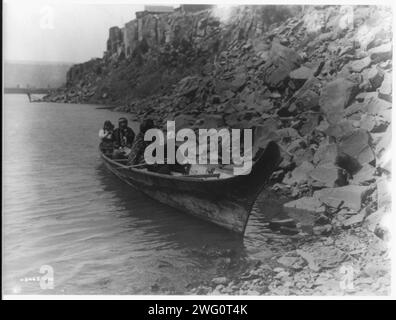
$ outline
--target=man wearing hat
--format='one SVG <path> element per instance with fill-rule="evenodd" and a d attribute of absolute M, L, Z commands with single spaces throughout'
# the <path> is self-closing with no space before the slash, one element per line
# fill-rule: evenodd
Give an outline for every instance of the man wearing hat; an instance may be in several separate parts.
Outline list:
<path fill-rule="evenodd" d="M 129 127 L 128 126 L 128 121 L 125 117 L 121 117 L 118 122 L 118 126 L 119 127 L 114 130 L 114 146 L 116 150 L 115 151 L 114 157 L 117 158 L 128 156 L 129 153 L 132 145 L 135 138 L 135 134 L 133 130 Z"/>

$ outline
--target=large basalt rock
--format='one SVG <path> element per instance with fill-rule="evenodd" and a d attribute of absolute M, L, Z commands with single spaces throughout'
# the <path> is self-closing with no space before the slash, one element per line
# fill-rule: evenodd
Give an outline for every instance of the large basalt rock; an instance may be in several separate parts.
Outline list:
<path fill-rule="evenodd" d="M 178 84 L 177 91 L 180 96 L 193 96 L 200 87 L 201 80 L 199 77 L 193 76 L 188 76 L 180 80 Z"/>
<path fill-rule="evenodd" d="M 389 41 L 389 43 L 384 44 L 374 48 L 370 49 L 369 52 L 371 59 L 376 63 L 377 63 L 384 60 L 390 59 L 392 56 L 392 45 Z"/>
<path fill-rule="evenodd" d="M 348 134 L 353 131 L 355 127 L 359 126 L 361 128 L 373 133 L 377 133 L 385 131 L 391 121 L 391 103 L 390 103 L 375 96 L 373 96 L 366 99 L 362 102 L 358 102 L 351 105 L 346 109 L 344 113 L 348 120 L 343 120 L 338 124 L 333 126 L 339 129 L 343 128 L 343 123 L 349 122 L 349 128 L 344 135 Z M 330 132 L 325 132 L 329 135 L 331 135 Z"/>
<path fill-rule="evenodd" d="M 293 50 L 280 44 L 278 40 L 274 40 L 268 56 L 268 61 L 263 65 L 262 69 L 264 82 L 271 88 L 280 88 L 284 86 L 284 81 L 288 78 L 291 71 L 299 67 L 302 61 L 301 57 Z"/>
<path fill-rule="evenodd" d="M 373 177 L 376 170 L 377 169 L 369 164 L 365 164 L 353 177 L 352 181 L 350 182 L 351 184 L 360 185 L 364 185 L 369 183 L 373 181 L 374 179 L 374 177 Z"/>
<path fill-rule="evenodd" d="M 314 166 L 310 163 L 306 161 L 304 161 L 301 165 L 295 168 L 292 172 L 288 172 L 285 176 L 282 183 L 290 185 L 301 184 L 302 184 L 307 182 L 309 178 L 310 174 L 310 173 L 314 168 Z"/>
<path fill-rule="evenodd" d="M 334 208 L 338 208 L 345 207 L 350 209 L 359 211 L 366 196 L 370 188 L 363 186 L 349 185 L 345 186 L 336 188 L 327 188 L 316 191 L 313 196 L 322 203 Z"/>
<path fill-rule="evenodd" d="M 298 131 L 302 137 L 303 136 L 310 135 L 314 132 L 320 121 L 320 115 L 307 113 L 300 117 L 302 122 L 298 129 Z"/>
<path fill-rule="evenodd" d="M 344 78 L 340 78 L 335 80 L 328 83 L 322 90 L 319 101 L 319 105 L 326 116 L 327 121 L 331 124 L 334 124 L 338 122 L 343 118 L 343 114 L 344 110 L 348 105 L 357 92 L 358 86 L 359 85 L 355 82 Z"/>
<path fill-rule="evenodd" d="M 279 136 L 274 132 L 278 129 L 278 125 L 277 121 L 272 118 L 268 118 L 262 125 L 259 125 L 254 127 L 253 136 L 253 154 L 255 154 L 260 148 L 265 149 L 267 145 L 270 141 L 277 141 L 279 140 Z"/>
<path fill-rule="evenodd" d="M 323 164 L 316 167 L 309 172 L 309 177 L 312 181 L 312 185 L 316 187 L 334 187 L 343 186 L 347 184 L 346 177 L 346 171 L 335 165 L 330 163 L 326 163 L 328 164 Z"/>
<path fill-rule="evenodd" d="M 371 63 L 371 59 L 369 56 L 362 59 L 356 60 L 350 63 L 349 66 L 350 70 L 353 72 L 361 72 L 365 69 L 369 67 Z"/>
<path fill-rule="evenodd" d="M 380 132 L 384 132 L 386 129 L 389 123 L 383 118 L 382 117 L 369 114 L 365 114 L 361 117 L 360 124 L 360 128 L 367 130 L 369 132 L 377 133 Z"/>
<path fill-rule="evenodd" d="M 292 71 L 289 76 L 290 78 L 289 84 L 293 90 L 297 90 L 298 89 L 309 79 L 314 75 L 315 71 L 314 69 L 309 68 L 305 66 L 301 66 L 301 67 Z"/>
<path fill-rule="evenodd" d="M 334 143 L 330 144 L 325 141 L 319 145 L 319 147 L 314 155 L 313 161 L 315 165 L 325 164 L 329 163 L 336 164 L 339 156 L 339 148 L 337 144 Z"/>
<path fill-rule="evenodd" d="M 338 140 L 345 136 L 350 134 L 354 129 L 353 122 L 349 120 L 341 120 L 341 121 L 335 124 L 331 124 L 324 132 L 329 137 L 330 137 L 334 138 Z"/>
<path fill-rule="evenodd" d="M 293 96 L 291 100 L 291 105 L 295 105 L 299 111 L 305 111 L 313 108 L 319 106 L 319 95 L 321 88 L 321 84 L 319 80 L 315 77 L 310 77 L 302 86 Z"/>
<path fill-rule="evenodd" d="M 376 67 L 372 67 L 367 73 L 367 78 L 371 85 L 373 89 L 376 89 L 381 86 L 382 82 L 384 78 L 384 74 L 382 70 L 381 70 Z"/>
<path fill-rule="evenodd" d="M 292 201 L 288 202 L 283 205 L 286 211 L 290 211 L 294 212 L 300 210 L 308 212 L 315 214 L 319 214 L 324 212 L 325 211 L 325 207 L 323 206 L 321 201 L 317 198 L 313 197 L 302 197 L 302 198 Z"/>
<path fill-rule="evenodd" d="M 359 225 L 363 223 L 365 216 L 366 218 L 366 213 L 364 209 L 348 218 L 343 221 L 342 220 L 342 225 L 344 228 L 348 228 L 353 226 L 355 225 Z"/>
<path fill-rule="evenodd" d="M 313 162 L 317 167 L 333 165 L 337 167 L 341 168 L 352 174 L 360 170 L 361 166 L 358 161 L 347 154 L 343 153 L 337 143 L 328 143 L 324 140 L 319 146 L 319 147 L 315 153 L 313 158 Z M 344 180 L 341 178 L 340 182 Z M 344 176 L 344 173 L 341 174 Z"/>
<path fill-rule="evenodd" d="M 287 144 L 294 140 L 299 139 L 301 139 L 301 137 L 298 132 L 298 131 L 293 128 L 281 128 L 276 131 L 276 133 L 278 136 L 280 141 L 283 143 Z"/>
<path fill-rule="evenodd" d="M 382 99 L 375 97 L 370 97 L 365 104 L 365 108 L 361 110 L 363 111 L 361 112 L 367 112 L 367 114 L 373 115 L 377 115 L 382 117 L 386 120 L 390 120 L 389 116 L 391 112 L 392 107 L 391 103 Z"/>
<path fill-rule="evenodd" d="M 386 73 L 384 77 L 384 79 L 380 88 L 379 87 L 378 97 L 387 101 L 391 102 L 392 100 L 392 74 L 390 73 Z"/>
<path fill-rule="evenodd" d="M 378 208 L 380 209 L 391 210 L 392 196 L 390 188 L 390 184 L 385 178 L 381 179 L 377 182 L 377 194 Z"/>
<path fill-rule="evenodd" d="M 323 269 L 329 269 L 334 268 L 341 265 L 344 260 L 348 258 L 344 251 L 334 246 L 328 246 L 321 243 L 312 244 L 308 247 L 304 248 L 304 250 L 298 248 L 296 251 L 303 259 L 307 261 L 308 266 L 312 271 L 317 272 L 321 271 Z M 326 281 L 330 281 L 327 278 Z"/>
<path fill-rule="evenodd" d="M 379 167 L 384 168 L 389 171 L 390 171 L 391 167 L 391 151 L 392 131 L 391 126 L 388 126 L 387 130 L 383 133 L 377 134 L 375 134 L 376 141 L 375 139 L 374 144 L 376 159 L 376 166 Z"/>
<path fill-rule="evenodd" d="M 390 211 L 384 210 L 385 209 L 380 209 L 375 212 L 371 214 L 366 218 L 364 222 L 364 226 L 369 230 L 381 238 L 382 238 L 387 234 L 385 233 L 390 232 L 389 227 L 389 223 L 387 223 L 389 220 L 391 215 Z"/>
<path fill-rule="evenodd" d="M 355 102 L 348 106 L 344 111 L 344 117 L 348 118 L 349 119 L 353 118 L 367 111 L 367 106 L 366 102 L 362 102 Z"/>
<path fill-rule="evenodd" d="M 235 75 L 234 79 L 230 82 L 229 86 L 230 88 L 233 92 L 237 92 L 241 90 L 245 85 L 247 80 L 246 74 L 244 73 L 240 73 L 236 75 Z"/>
<path fill-rule="evenodd" d="M 350 134 L 341 139 L 339 146 L 341 152 L 349 156 L 359 162 L 360 165 L 364 165 L 364 164 L 373 162 L 375 160 L 375 156 L 370 144 L 371 144 L 371 140 L 370 135 L 366 130 L 362 129 L 357 129 Z"/>

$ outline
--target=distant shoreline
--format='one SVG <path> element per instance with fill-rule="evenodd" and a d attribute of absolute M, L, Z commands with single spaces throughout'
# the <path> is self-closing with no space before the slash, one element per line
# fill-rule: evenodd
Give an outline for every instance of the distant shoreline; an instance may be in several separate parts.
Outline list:
<path fill-rule="evenodd" d="M 49 94 L 51 90 L 52 89 L 34 88 L 36 89 L 20 88 L 4 88 L 4 94 L 25 94 L 29 93 L 36 94 Z"/>

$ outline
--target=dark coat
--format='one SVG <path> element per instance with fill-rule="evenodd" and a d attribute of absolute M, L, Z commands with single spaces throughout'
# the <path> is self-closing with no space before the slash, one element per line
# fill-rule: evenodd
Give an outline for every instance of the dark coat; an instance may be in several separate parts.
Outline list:
<path fill-rule="evenodd" d="M 133 130 L 129 127 L 124 128 L 126 129 L 121 129 L 119 128 L 115 129 L 113 134 L 114 140 L 114 144 L 116 148 L 121 147 L 127 147 L 131 148 L 132 145 L 135 138 L 135 134 Z"/>
<path fill-rule="evenodd" d="M 141 131 L 137 136 L 135 142 L 132 147 L 131 151 L 128 157 L 128 165 L 134 165 L 142 163 L 144 163 L 144 152 L 146 148 L 151 142 L 152 141 L 145 141 L 144 139 L 144 135 Z"/>

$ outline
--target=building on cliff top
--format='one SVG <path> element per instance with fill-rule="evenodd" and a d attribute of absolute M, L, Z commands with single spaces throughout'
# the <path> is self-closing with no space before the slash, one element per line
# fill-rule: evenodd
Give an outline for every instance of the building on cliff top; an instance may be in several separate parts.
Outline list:
<path fill-rule="evenodd" d="M 174 8 L 170 6 L 161 6 L 149 5 L 145 5 L 143 11 L 137 11 L 135 14 L 137 19 L 141 18 L 148 14 L 163 14 L 170 13 L 174 12 Z"/>
<path fill-rule="evenodd" d="M 171 6 L 161 6 L 149 5 L 145 5 L 144 7 L 144 11 L 154 14 L 155 13 L 170 13 L 174 11 L 174 8 Z"/>
<path fill-rule="evenodd" d="M 215 6 L 214 5 L 198 4 L 183 4 L 177 9 L 183 13 L 192 13 L 201 11 L 211 9 Z"/>

